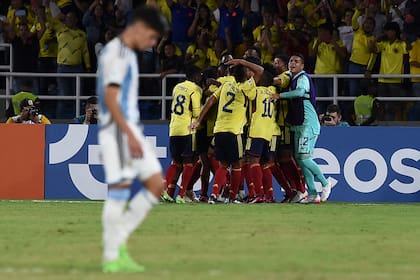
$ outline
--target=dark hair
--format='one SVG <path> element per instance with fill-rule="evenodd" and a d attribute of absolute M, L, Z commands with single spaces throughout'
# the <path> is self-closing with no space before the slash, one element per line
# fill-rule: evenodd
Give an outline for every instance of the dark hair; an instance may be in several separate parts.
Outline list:
<path fill-rule="evenodd" d="M 292 56 L 296 56 L 299 57 L 302 61 L 302 63 L 305 63 L 305 59 L 303 55 L 304 54 L 298 53 L 294 53 L 290 56 L 289 60 Z"/>
<path fill-rule="evenodd" d="M 325 23 L 323 24 L 321 24 L 318 28 L 318 29 L 328 31 L 331 35 L 333 32 L 333 26 L 331 24 Z"/>
<path fill-rule="evenodd" d="M 211 67 L 204 69 L 202 72 L 202 76 L 204 80 L 209 79 L 207 78 L 212 78 L 217 79 L 217 69 L 219 68 L 215 67 Z"/>
<path fill-rule="evenodd" d="M 256 57 L 247 57 L 245 60 L 254 64 L 261 65 L 262 65 L 261 63 L 261 59 Z"/>
<path fill-rule="evenodd" d="M 258 83 L 259 86 L 269 87 L 270 86 L 274 83 L 273 82 L 274 75 L 268 71 L 264 71 Z"/>
<path fill-rule="evenodd" d="M 207 5 L 203 3 L 204 4 L 200 4 L 197 9 L 198 11 L 202 8 L 203 8 L 207 11 L 208 15 L 208 18 L 207 16 L 206 21 L 203 26 L 209 30 L 212 31 L 212 27 L 211 22 L 212 24 L 211 17 L 212 16 L 210 8 L 207 6 L 209 5 Z"/>
<path fill-rule="evenodd" d="M 384 31 L 394 31 L 396 33 L 396 37 L 399 38 L 400 36 L 401 31 L 399 26 L 397 22 L 387 22 L 384 26 L 384 28 L 383 26 Z"/>
<path fill-rule="evenodd" d="M 98 104 L 98 100 L 96 96 L 93 96 L 89 97 L 86 101 L 86 107 L 87 107 L 92 104 Z"/>
<path fill-rule="evenodd" d="M 334 104 L 330 104 L 330 106 L 329 104 L 326 110 L 326 112 L 333 113 L 338 113 L 336 114 L 341 115 L 341 110 L 338 105 Z"/>
<path fill-rule="evenodd" d="M 246 79 L 246 74 L 247 72 L 246 67 L 245 67 L 242 65 L 236 65 L 238 66 L 231 67 L 229 70 L 230 74 L 235 78 L 236 82 L 244 82 Z"/>
<path fill-rule="evenodd" d="M 263 64 L 264 72 L 268 72 L 273 75 L 276 75 L 276 70 L 272 64 L 268 63 L 265 63 Z"/>
<path fill-rule="evenodd" d="M 198 75 L 202 76 L 201 75 L 201 69 L 193 65 L 190 66 L 186 67 L 185 71 L 186 77 L 188 80 L 192 80 Z"/>
<path fill-rule="evenodd" d="M 155 8 L 151 6 L 143 5 L 135 9 L 133 13 L 131 23 L 133 23 L 137 21 L 140 21 L 146 24 L 147 26 L 156 31 L 160 34 L 164 34 L 169 31 L 169 25 L 165 17 Z"/>
<path fill-rule="evenodd" d="M 369 20 L 371 20 L 374 26 L 375 24 L 376 26 L 376 22 L 375 18 L 374 18 L 370 16 L 366 16 L 364 20 L 364 21 Z"/>

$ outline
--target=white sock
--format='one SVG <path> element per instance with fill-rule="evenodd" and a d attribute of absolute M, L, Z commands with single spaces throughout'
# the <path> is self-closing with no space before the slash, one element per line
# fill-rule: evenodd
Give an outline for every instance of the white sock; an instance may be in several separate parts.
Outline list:
<path fill-rule="evenodd" d="M 155 197 L 151 192 L 144 188 L 143 190 L 136 194 L 132 199 L 129 204 L 127 209 L 123 215 L 124 219 L 124 242 L 126 242 L 133 231 L 142 223 L 153 206 L 159 202 L 158 198 Z"/>
<path fill-rule="evenodd" d="M 119 254 L 119 246 L 125 243 L 124 237 L 123 220 L 123 216 L 126 205 L 126 201 L 108 198 L 104 204 L 102 215 L 103 233 L 103 260 L 106 262 L 112 261 L 118 258 Z"/>

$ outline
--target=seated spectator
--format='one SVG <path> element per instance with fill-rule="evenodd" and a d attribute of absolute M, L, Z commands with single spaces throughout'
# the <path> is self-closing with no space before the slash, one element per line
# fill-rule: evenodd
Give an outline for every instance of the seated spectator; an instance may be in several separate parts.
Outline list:
<path fill-rule="evenodd" d="M 347 127 L 349 126 L 348 122 L 344 121 L 342 121 L 342 116 L 341 111 L 338 105 L 334 104 L 329 104 L 326 110 L 326 113 L 319 116 L 320 118 L 321 125 L 328 126 L 342 126 Z"/>
<path fill-rule="evenodd" d="M 381 54 L 380 67 L 379 74 L 404 74 L 404 57 L 408 52 L 408 51 L 411 46 L 404 41 L 400 39 L 400 30 L 399 25 L 395 22 L 391 22 L 384 25 L 385 36 L 379 38 L 379 42 L 372 41 L 372 51 Z M 378 95 L 386 97 L 392 97 L 405 96 L 405 92 L 402 86 L 403 78 L 379 78 Z M 405 118 L 402 115 L 404 104 L 400 102 L 384 102 L 384 120 L 391 121 L 403 120 Z"/>
<path fill-rule="evenodd" d="M 195 16 L 193 21 L 191 25 L 188 30 L 188 36 L 192 38 L 195 38 L 198 33 L 199 35 L 202 30 L 205 30 L 209 35 L 210 40 L 213 41 L 216 37 L 218 28 L 218 24 L 212 19 L 212 15 L 211 12 L 209 8 L 206 4 L 200 4 L 195 13 Z"/>
<path fill-rule="evenodd" d="M 214 51 L 209 44 L 209 38 L 207 32 L 203 29 L 202 32 L 197 35 L 196 42 L 188 47 L 186 51 L 185 60 L 185 66 L 193 65 L 201 69 L 209 68 L 207 67 L 212 66 L 217 66 L 219 61 Z"/>
<path fill-rule="evenodd" d="M 85 113 L 85 114 L 80 116 L 73 119 L 73 123 L 78 124 L 97 124 L 98 120 L 98 108 L 99 110 L 97 98 L 96 96 L 92 96 L 86 100 Z"/>
<path fill-rule="evenodd" d="M 21 102 L 20 107 L 20 114 L 17 115 L 9 118 L 6 122 L 6 124 L 18 123 L 27 124 L 51 124 L 50 120 L 39 112 L 39 110 L 35 105 L 35 104 L 32 100 L 28 99 L 25 99 Z"/>
<path fill-rule="evenodd" d="M 354 104 L 355 125 L 362 126 L 370 126 L 377 125 L 377 121 L 376 123 L 379 107 L 379 102 L 376 98 L 377 90 L 377 86 L 375 82 L 371 79 L 367 79 L 362 81 L 362 87 L 363 89 L 361 94 L 355 99 Z"/>
<path fill-rule="evenodd" d="M 23 100 L 32 100 L 34 103 L 38 98 L 32 91 L 33 84 L 32 79 L 24 79 L 20 85 L 20 90 L 18 93 L 14 94 L 11 100 L 11 105 L 7 110 L 6 116 L 11 117 L 19 114 L 21 110 L 20 105 Z"/>

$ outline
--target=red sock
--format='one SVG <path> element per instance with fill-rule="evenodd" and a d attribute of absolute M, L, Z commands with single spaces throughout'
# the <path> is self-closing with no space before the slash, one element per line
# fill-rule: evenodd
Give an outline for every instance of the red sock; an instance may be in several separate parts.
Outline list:
<path fill-rule="evenodd" d="M 194 164 L 193 169 L 191 179 L 189 184 L 187 190 L 193 190 L 193 187 L 196 182 L 197 182 L 200 177 L 200 176 L 202 165 L 201 161 L 198 161 Z"/>
<path fill-rule="evenodd" d="M 215 194 L 213 195 L 218 196 L 220 191 L 220 188 L 224 185 L 226 184 L 228 175 L 228 169 L 225 167 L 220 166 L 216 171 L 214 182 L 212 189 L 212 194 Z"/>
<path fill-rule="evenodd" d="M 236 199 L 236 198 L 238 194 L 241 181 L 241 168 L 237 169 L 232 169 L 231 174 L 231 179 L 230 177 L 231 183 L 231 187 L 229 193 L 229 198 L 233 200 Z"/>
<path fill-rule="evenodd" d="M 210 170 L 203 170 L 203 171 L 200 176 L 201 180 L 201 191 L 200 195 L 203 196 L 207 197 L 208 195 L 208 191 L 210 175 Z"/>
<path fill-rule="evenodd" d="M 266 168 L 262 168 L 263 177 L 262 178 L 264 189 L 264 191 L 266 199 L 273 199 L 274 197 L 273 187 L 272 180 L 272 174 L 269 167 L 264 167 Z"/>
<path fill-rule="evenodd" d="M 165 175 L 166 181 L 166 185 L 167 193 L 172 197 L 173 197 L 178 179 L 181 171 L 181 167 L 177 165 L 172 163 L 168 168 Z"/>
<path fill-rule="evenodd" d="M 208 156 L 210 163 L 210 168 L 212 169 L 210 169 L 213 174 L 215 174 L 217 170 L 219 167 L 219 160 L 218 162 L 214 155 L 215 154 L 209 154 Z"/>
<path fill-rule="evenodd" d="M 274 165 L 270 167 L 271 171 L 271 172 L 274 177 L 284 190 L 286 194 L 286 196 L 290 198 L 292 195 L 292 190 L 286 177 L 281 168 L 276 164 L 274 164 Z"/>
<path fill-rule="evenodd" d="M 179 191 L 178 195 L 181 197 L 183 197 L 191 180 L 193 173 L 193 165 L 191 164 L 184 164 L 183 168 L 181 185 Z"/>
<path fill-rule="evenodd" d="M 292 188 L 293 188 L 303 193 L 305 192 L 305 186 L 304 182 L 301 177 L 301 172 L 299 172 L 299 168 L 297 164 L 293 158 L 289 158 L 291 159 L 288 161 L 283 162 L 280 164 L 281 168 L 283 171 L 285 176 L 289 182 Z"/>
<path fill-rule="evenodd" d="M 252 178 L 254 183 L 255 189 L 257 196 L 262 197 L 264 196 L 264 190 L 262 180 L 262 172 L 260 164 L 259 163 L 257 164 L 252 164 L 250 168 Z"/>
<path fill-rule="evenodd" d="M 242 173 L 245 178 L 248 190 L 248 195 L 249 197 L 253 197 L 257 194 L 255 194 L 255 189 L 251 174 L 250 167 L 251 166 L 247 163 L 243 165 L 242 169 Z"/>

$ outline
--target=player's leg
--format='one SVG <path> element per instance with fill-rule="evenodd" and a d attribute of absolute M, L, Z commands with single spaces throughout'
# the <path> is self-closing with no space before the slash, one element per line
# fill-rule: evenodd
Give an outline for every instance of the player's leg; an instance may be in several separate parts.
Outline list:
<path fill-rule="evenodd" d="M 284 199 L 281 201 L 282 203 L 289 202 L 292 196 L 292 190 L 290 182 L 287 179 L 283 171 L 280 167 L 279 163 L 281 160 L 285 145 L 284 146 L 284 141 L 281 136 L 275 135 L 272 138 L 270 145 L 270 162 L 267 164 L 270 169 L 271 173 L 278 183 L 283 189 L 285 193 Z"/>
<path fill-rule="evenodd" d="M 144 153 L 142 158 L 132 160 L 132 164 L 127 167 L 137 174 L 139 179 L 145 187 L 137 193 L 129 202 L 126 210 L 123 215 L 124 241 L 126 243 L 129 237 L 138 227 L 142 223 L 153 206 L 159 202 L 159 198 L 164 188 L 161 166 L 152 148 L 146 140 L 142 133 L 138 130 L 133 129 L 136 133 L 137 137 L 143 148 Z M 129 256 L 127 251 L 123 246 L 122 257 L 132 263 L 134 263 Z"/>
<path fill-rule="evenodd" d="M 132 174 L 124 173 L 123 169 L 129 160 L 129 154 L 123 135 L 114 124 L 99 131 L 98 135 L 99 143 L 101 147 L 106 181 L 110 186 L 108 192 L 107 198 L 104 203 L 102 215 L 103 235 L 103 259 L 102 268 L 104 272 L 137 271 L 143 271 L 142 267 L 136 265 L 129 261 L 127 262 L 123 254 L 121 254 L 125 247 L 126 237 L 124 222 L 125 211 L 131 192 Z"/>
<path fill-rule="evenodd" d="M 193 160 L 196 159 L 195 154 L 195 134 L 191 135 L 183 136 L 182 138 L 183 150 L 182 154 L 183 162 L 183 169 L 180 188 L 178 194 L 176 198 L 176 202 L 181 204 L 185 203 L 184 196 L 187 189 L 191 181 L 193 174 L 195 161 Z"/>
<path fill-rule="evenodd" d="M 177 182 L 182 171 L 182 162 L 183 142 L 180 136 L 170 136 L 170 151 L 172 160 L 171 164 L 166 171 L 165 175 L 166 187 L 165 191 L 163 192 L 162 199 L 169 202 L 174 202 L 174 196 L 177 184 Z"/>
<path fill-rule="evenodd" d="M 201 188 L 199 200 L 202 202 L 207 202 L 208 200 L 208 189 L 209 185 L 210 177 L 211 164 L 208 156 L 208 152 L 205 152 L 200 154 L 200 159 L 202 163 L 202 168 L 200 176 L 201 186 Z"/>
<path fill-rule="evenodd" d="M 274 197 L 273 185 L 272 180 L 273 175 L 270 169 L 270 165 L 273 163 L 272 159 L 272 155 L 269 148 L 269 142 L 267 141 L 266 140 L 265 144 L 260 162 L 262 171 L 262 180 L 264 189 L 265 197 L 265 202 L 267 203 L 271 203 L 275 202 Z"/>
<path fill-rule="evenodd" d="M 231 202 L 236 204 L 241 203 L 237 198 L 238 195 L 242 177 L 241 163 L 242 163 L 241 159 L 243 158 L 243 150 L 244 150 L 242 142 L 242 135 L 235 135 L 231 134 L 230 136 L 232 139 L 231 141 L 233 145 L 230 146 L 230 150 L 231 152 L 229 156 L 229 160 L 232 166 L 230 177 L 229 200 Z"/>
<path fill-rule="evenodd" d="M 248 159 L 250 166 L 250 170 L 253 182 L 255 187 L 256 197 L 250 203 L 260 203 L 264 202 L 264 194 L 263 179 L 263 175 L 260 163 L 260 161 L 264 146 L 264 140 L 257 138 L 248 138 L 246 147 L 246 151 Z"/>

